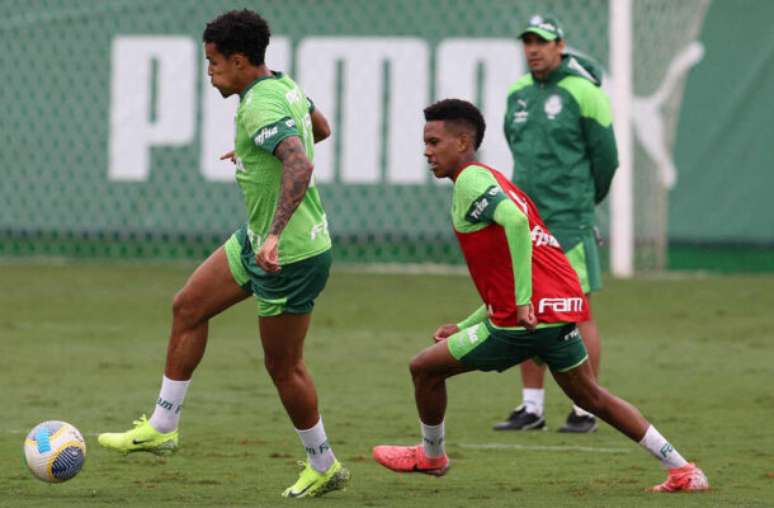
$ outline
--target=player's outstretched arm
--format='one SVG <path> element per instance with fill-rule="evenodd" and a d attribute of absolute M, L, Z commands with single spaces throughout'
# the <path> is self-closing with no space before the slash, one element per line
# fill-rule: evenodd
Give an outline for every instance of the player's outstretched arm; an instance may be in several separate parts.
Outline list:
<path fill-rule="evenodd" d="M 275 272 L 280 270 L 278 252 L 279 236 L 287 225 L 292 215 L 302 200 L 309 185 L 314 165 L 309 161 L 299 136 L 290 136 L 279 142 L 273 154 L 282 161 L 283 169 L 280 184 L 280 191 L 276 210 L 266 238 L 256 255 L 256 262 L 264 271 Z"/>

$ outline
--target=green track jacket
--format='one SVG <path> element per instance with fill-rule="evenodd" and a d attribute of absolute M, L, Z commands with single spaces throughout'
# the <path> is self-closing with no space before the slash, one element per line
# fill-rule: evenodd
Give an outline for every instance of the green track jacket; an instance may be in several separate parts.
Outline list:
<path fill-rule="evenodd" d="M 530 73 L 524 76 L 511 86 L 508 95 L 504 131 L 514 159 L 514 182 L 531 197 L 548 227 L 558 229 L 584 229 L 594 227 L 594 205 L 600 203 L 607 194 L 618 162 L 609 99 L 600 87 L 601 74 L 590 61 L 575 55 L 563 55 L 561 64 L 543 81 L 537 81 Z"/>

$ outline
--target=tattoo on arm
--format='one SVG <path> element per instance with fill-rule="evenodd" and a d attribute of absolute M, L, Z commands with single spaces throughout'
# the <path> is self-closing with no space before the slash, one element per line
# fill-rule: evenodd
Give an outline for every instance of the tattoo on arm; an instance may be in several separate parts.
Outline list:
<path fill-rule="evenodd" d="M 280 186 L 280 194 L 272 223 L 268 233 L 278 235 L 283 231 L 295 210 L 303 198 L 310 182 L 313 166 L 307 157 L 300 139 L 296 136 L 290 136 L 279 143 L 275 150 L 274 155 L 283 162 L 283 167 Z"/>

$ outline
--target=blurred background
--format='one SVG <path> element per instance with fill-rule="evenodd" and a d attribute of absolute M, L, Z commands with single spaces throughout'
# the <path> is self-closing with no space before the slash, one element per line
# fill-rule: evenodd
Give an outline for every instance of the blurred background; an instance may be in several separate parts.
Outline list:
<path fill-rule="evenodd" d="M 562 21 L 568 46 L 610 68 L 611 6 L 607 0 L 524 1 L 486 0 L 339 0 L 234 3 L 226 1 L 150 0 L 5 0 L 0 3 L 3 82 L 0 91 L 0 256 L 10 258 L 36 256 L 99 259 L 202 259 L 245 220 L 232 166 L 217 157 L 231 148 L 236 97 L 225 100 L 209 85 L 200 39 L 204 23 L 227 9 L 251 7 L 269 19 L 273 33 L 267 61 L 272 69 L 288 71 L 331 120 L 335 136 L 317 147 L 316 172 L 340 263 L 462 263 L 448 221 L 449 185 L 432 181 L 422 156 L 422 108 L 437 98 L 456 96 L 474 100 L 484 111 L 489 127 L 480 159 L 510 174 L 513 165 L 501 132 L 507 88 L 526 69 L 517 35 L 533 13 L 553 14 Z M 770 27 L 774 4 L 766 0 L 635 0 L 631 3 L 632 83 L 629 99 L 632 137 L 634 267 L 639 271 L 699 269 L 725 271 L 774 271 L 774 207 L 769 193 L 774 183 L 771 114 L 774 109 L 774 33 Z M 609 238 L 611 217 L 604 202 L 598 216 L 604 238 Z M 604 87 L 613 94 L 608 73 Z"/>

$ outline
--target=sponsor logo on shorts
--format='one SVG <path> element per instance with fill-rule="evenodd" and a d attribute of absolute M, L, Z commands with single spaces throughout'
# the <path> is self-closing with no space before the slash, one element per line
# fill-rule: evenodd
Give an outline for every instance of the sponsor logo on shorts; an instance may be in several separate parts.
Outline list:
<path fill-rule="evenodd" d="M 477 325 L 476 327 L 472 327 L 467 330 L 467 333 L 469 341 L 473 344 L 474 344 L 480 340 L 476 332 L 478 328 Z"/>
<path fill-rule="evenodd" d="M 570 339 L 580 338 L 580 334 L 578 329 L 574 328 L 573 330 L 562 337 L 562 340 L 565 341 L 572 340 Z"/>
<path fill-rule="evenodd" d="M 563 312 L 581 312 L 583 309 L 583 299 L 579 297 L 573 297 L 571 298 L 544 298 L 539 301 L 538 306 L 538 312 L 542 313 L 548 309 L 558 313 Z"/>

